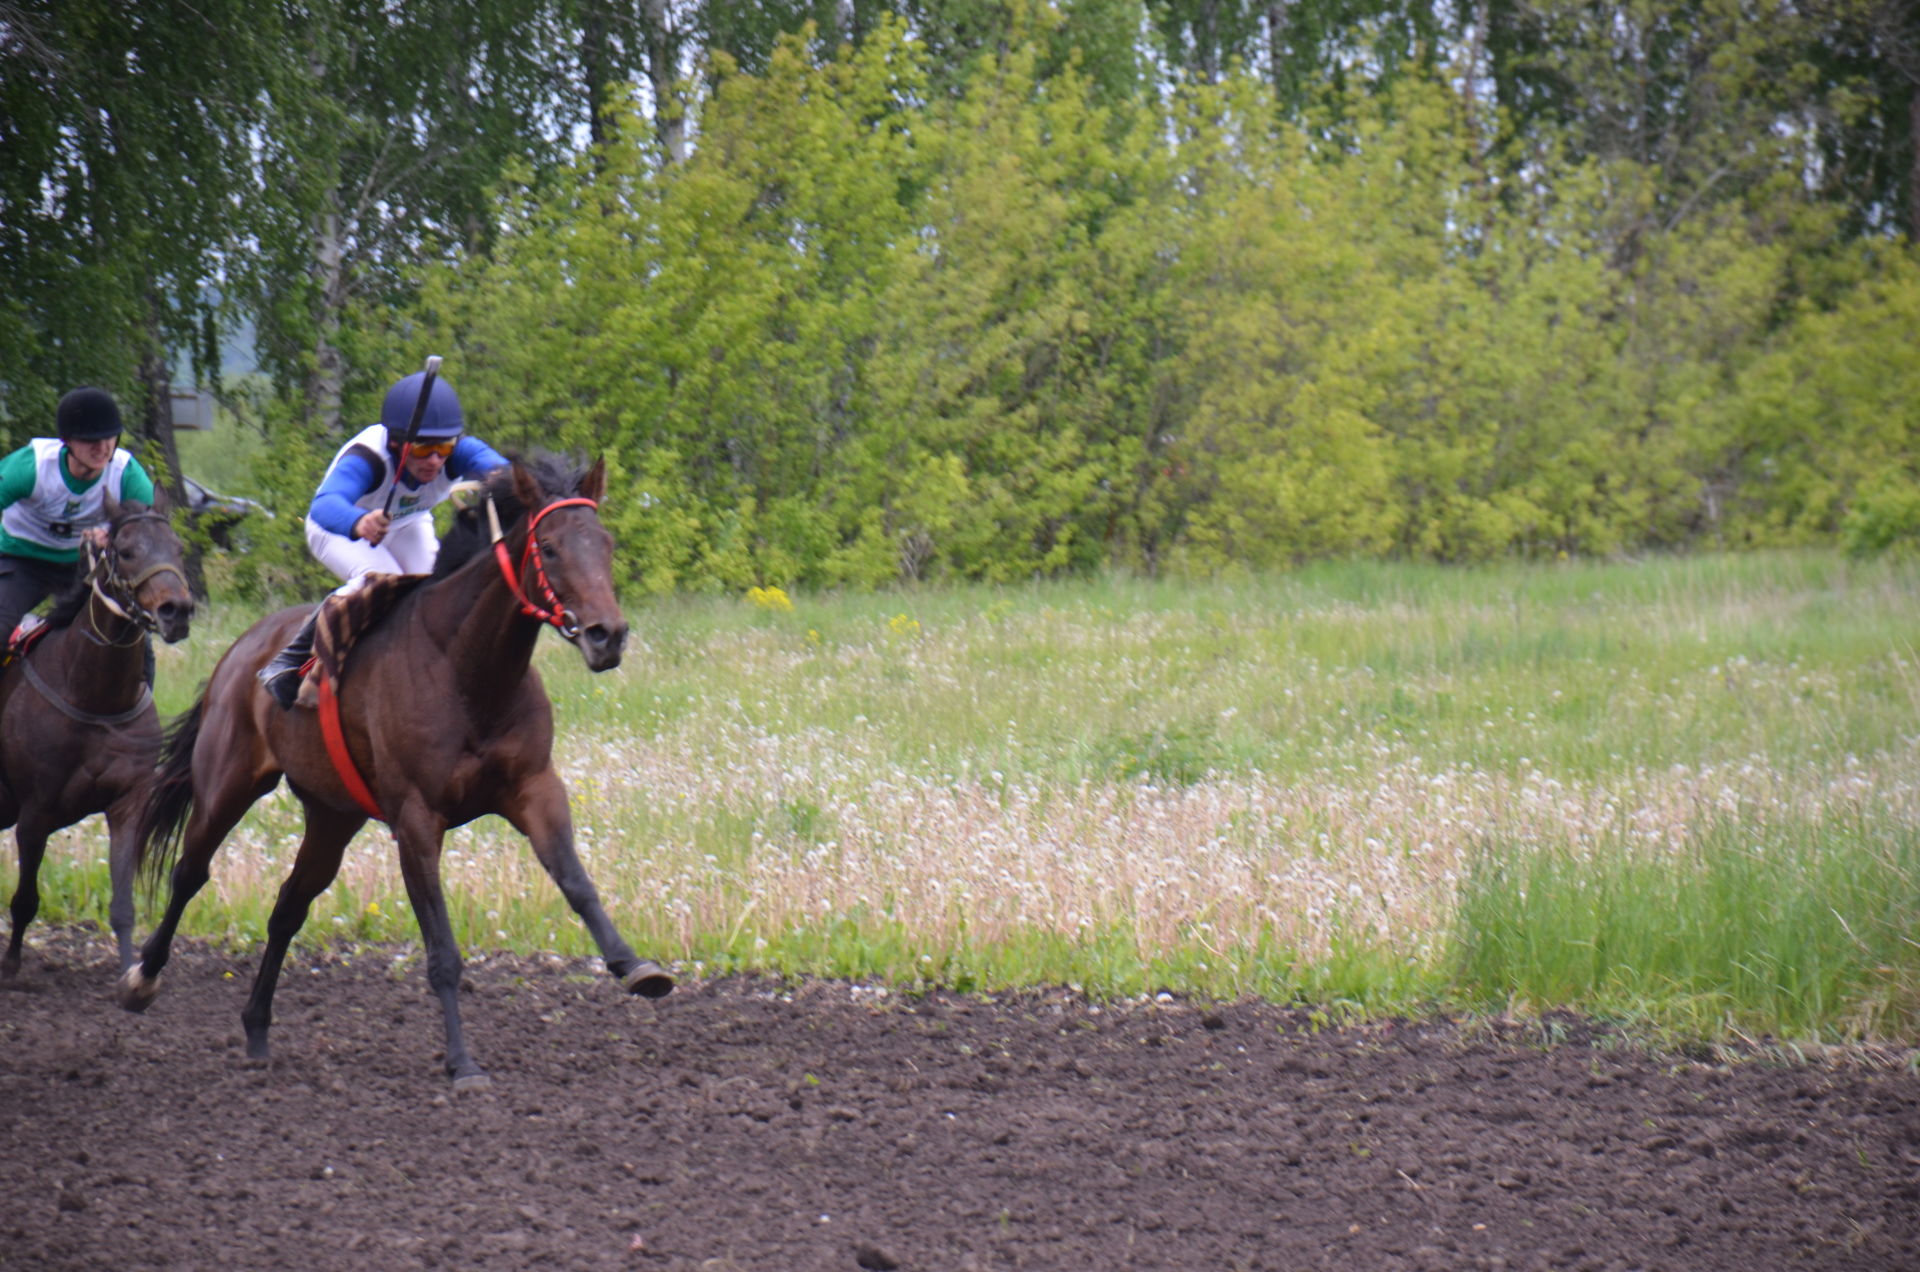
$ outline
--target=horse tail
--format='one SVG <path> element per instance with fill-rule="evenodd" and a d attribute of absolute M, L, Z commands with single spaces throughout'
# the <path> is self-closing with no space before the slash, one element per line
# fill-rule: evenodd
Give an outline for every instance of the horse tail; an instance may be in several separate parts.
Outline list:
<path fill-rule="evenodd" d="M 135 869 L 154 885 L 166 876 L 179 851 L 185 826 L 193 805 L 192 763 L 203 714 L 206 695 L 205 689 L 191 708 L 169 725 L 164 738 L 159 762 L 138 821 L 135 837 Z"/>

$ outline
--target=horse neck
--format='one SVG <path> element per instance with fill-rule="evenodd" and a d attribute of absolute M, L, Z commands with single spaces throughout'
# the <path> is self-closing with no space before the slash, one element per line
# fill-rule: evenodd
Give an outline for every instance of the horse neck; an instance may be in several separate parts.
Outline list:
<path fill-rule="evenodd" d="M 519 603 L 502 574 L 494 551 L 488 549 L 427 590 L 421 601 L 424 620 L 451 660 L 462 697 L 481 703 L 508 701 L 507 690 L 528 675 L 541 623 L 521 613 Z M 526 534 L 524 518 L 516 529 L 505 536 L 509 559 L 517 569 Z"/>
<path fill-rule="evenodd" d="M 78 710 L 109 715 L 132 706 L 144 686 L 144 654 L 138 625 L 107 608 L 96 590 L 71 624 L 59 634 L 58 648 L 49 650 L 48 679 L 59 686 L 68 702 Z"/>

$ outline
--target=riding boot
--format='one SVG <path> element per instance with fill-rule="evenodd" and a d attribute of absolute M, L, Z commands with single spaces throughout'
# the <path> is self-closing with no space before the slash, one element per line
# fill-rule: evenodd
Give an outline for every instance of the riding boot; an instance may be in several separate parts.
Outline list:
<path fill-rule="evenodd" d="M 300 687 L 301 671 L 312 654 L 316 622 L 320 607 L 315 606 L 292 640 L 256 674 L 274 700 L 286 709 L 293 706 Z"/>

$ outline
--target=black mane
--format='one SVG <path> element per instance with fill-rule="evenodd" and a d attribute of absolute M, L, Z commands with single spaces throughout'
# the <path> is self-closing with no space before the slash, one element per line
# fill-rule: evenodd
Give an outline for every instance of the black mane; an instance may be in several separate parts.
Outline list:
<path fill-rule="evenodd" d="M 432 578 L 445 578 L 475 557 L 491 549 L 492 536 L 484 495 L 458 514 L 440 543 Z M 544 502 L 577 494 L 589 466 L 569 457 L 541 451 L 525 457 L 511 457 L 530 473 L 542 492 Z M 488 474 L 482 481 L 483 490 L 492 497 L 503 533 L 509 530 L 529 512 L 516 492 L 511 463 Z"/>
<path fill-rule="evenodd" d="M 84 554 L 75 567 L 75 577 L 56 597 L 45 617 L 48 628 L 58 629 L 70 626 L 87 604 L 90 592 Z"/>

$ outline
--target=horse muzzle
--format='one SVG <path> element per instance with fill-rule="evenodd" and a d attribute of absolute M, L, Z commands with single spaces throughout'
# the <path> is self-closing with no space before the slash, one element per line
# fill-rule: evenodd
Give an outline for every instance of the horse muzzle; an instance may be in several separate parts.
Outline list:
<path fill-rule="evenodd" d="M 596 672 L 612 669 L 621 661 L 628 629 L 624 621 L 617 620 L 613 623 L 592 623 L 581 626 L 574 640 L 590 670 Z"/>
<path fill-rule="evenodd" d="M 195 606 L 193 600 L 189 598 L 165 600 L 150 610 L 156 632 L 168 644 L 177 643 L 189 634 L 190 624 Z"/>

